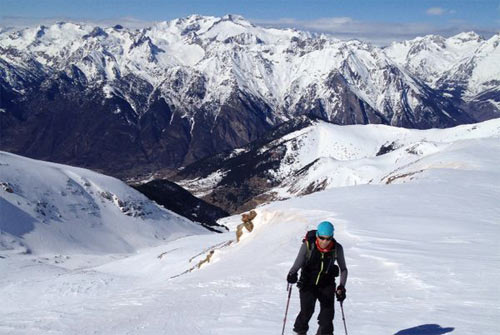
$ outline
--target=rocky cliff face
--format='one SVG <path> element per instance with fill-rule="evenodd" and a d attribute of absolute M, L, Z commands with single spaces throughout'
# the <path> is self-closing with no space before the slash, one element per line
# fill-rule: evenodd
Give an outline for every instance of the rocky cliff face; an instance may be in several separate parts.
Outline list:
<path fill-rule="evenodd" d="M 303 116 L 284 123 L 268 132 L 258 140 L 243 147 L 230 152 L 220 154 L 203 159 L 187 166 L 174 175 L 168 177 L 179 183 L 195 195 L 232 213 L 249 210 L 268 200 L 273 199 L 272 195 L 266 193 L 274 187 L 280 186 L 281 178 L 276 178 L 275 171 L 279 170 L 281 165 L 294 163 L 286 155 L 297 148 L 294 139 L 288 139 L 289 135 L 311 126 L 318 119 Z"/>
<path fill-rule="evenodd" d="M 411 128 L 447 127 L 500 116 L 499 71 L 494 65 L 499 52 L 497 35 L 488 40 L 459 35 L 451 38 L 429 37 L 392 45 L 384 50 L 359 41 L 341 41 L 325 35 L 316 36 L 292 30 L 265 29 L 251 24 L 240 17 L 228 16 L 221 18 L 193 16 L 157 24 L 148 29 L 131 30 L 118 26 L 107 28 L 65 23 L 0 33 L 0 149 L 33 157 L 92 168 L 123 177 L 164 169 L 175 169 L 213 154 L 238 147 L 257 139 L 273 127 L 302 115 L 308 115 L 339 124 L 381 123 Z"/>

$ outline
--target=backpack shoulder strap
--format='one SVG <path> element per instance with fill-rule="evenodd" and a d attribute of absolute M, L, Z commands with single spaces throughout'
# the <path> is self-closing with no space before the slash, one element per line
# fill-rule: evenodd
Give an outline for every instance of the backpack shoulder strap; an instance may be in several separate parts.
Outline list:
<path fill-rule="evenodd" d="M 335 261 L 337 257 L 337 248 L 338 244 L 334 239 L 335 246 L 334 244 L 334 248 L 332 248 L 331 252 L 333 261 L 335 262 Z"/>
<path fill-rule="evenodd" d="M 316 230 L 311 230 L 307 232 L 306 235 L 303 240 L 306 244 L 306 263 L 308 262 L 311 256 L 313 247 L 314 247 L 314 243 L 316 238 Z"/>

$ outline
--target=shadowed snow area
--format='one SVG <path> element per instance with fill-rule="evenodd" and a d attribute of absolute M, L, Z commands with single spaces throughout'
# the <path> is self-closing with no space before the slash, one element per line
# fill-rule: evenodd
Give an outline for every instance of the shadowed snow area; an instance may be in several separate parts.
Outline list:
<path fill-rule="evenodd" d="M 444 163 L 438 169 L 429 169 L 419 178 L 398 184 L 370 184 L 335 188 L 258 207 L 253 232 L 244 234 L 239 243 L 234 242 L 236 225 L 241 222 L 238 215 L 218 221 L 231 228 L 232 232 L 221 234 L 208 233 L 187 235 L 128 253 L 46 252 L 42 254 L 20 254 L 18 249 L 0 250 L 0 333 L 11 334 L 236 334 L 241 335 L 276 334 L 281 331 L 287 295 L 285 277 L 298 251 L 304 234 L 322 220 L 330 220 L 335 224 L 336 238 L 344 247 L 349 274 L 346 299 L 344 306 L 349 333 L 377 335 L 396 334 L 497 335 L 500 294 L 497 286 L 500 281 L 500 251 L 497 244 L 500 234 L 500 141 L 494 137 L 456 141 L 448 150 L 432 155 L 432 164 Z M 285 334 L 289 334 L 299 307 L 298 291 L 294 286 Z M 342 318 L 338 307 L 334 334 L 343 334 Z M 195 266 L 212 251 L 211 261 L 200 268 Z M 313 315 L 310 333 L 315 333 L 316 327 Z M 450 156 L 457 164 L 445 165 Z"/>
<path fill-rule="evenodd" d="M 25 212 L 4 199 L 5 198 L 0 198 L 0 206 L 1 212 L 0 231 L 10 234 L 14 236 L 20 237 L 34 229 L 34 225 L 35 219 Z"/>
<path fill-rule="evenodd" d="M 451 327 L 446 328 L 442 328 L 441 326 L 434 324 L 428 324 L 426 325 L 422 325 L 420 326 L 407 329 L 398 332 L 394 335 L 439 335 L 451 332 L 455 329 Z"/>

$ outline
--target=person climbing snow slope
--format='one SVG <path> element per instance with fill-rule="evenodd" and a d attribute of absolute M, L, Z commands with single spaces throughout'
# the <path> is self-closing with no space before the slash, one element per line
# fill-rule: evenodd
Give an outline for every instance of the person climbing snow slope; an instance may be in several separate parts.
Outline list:
<path fill-rule="evenodd" d="M 295 321 L 293 331 L 299 335 L 305 335 L 309 328 L 308 323 L 314 312 L 316 301 L 319 300 L 320 306 L 320 312 L 318 316 L 319 327 L 316 335 L 333 335 L 334 301 L 336 295 L 338 301 L 343 302 L 346 297 L 346 291 L 345 287 L 348 273 L 344 256 L 343 247 L 334 238 L 334 226 L 329 221 L 323 221 L 317 226 L 317 230 L 312 230 L 307 232 L 295 261 L 287 276 L 288 283 L 292 284 L 297 283 L 300 293 L 300 311 Z M 340 271 L 340 282 L 336 288 L 335 278 L 339 276 Z M 302 271 L 298 281 L 298 269 Z"/>

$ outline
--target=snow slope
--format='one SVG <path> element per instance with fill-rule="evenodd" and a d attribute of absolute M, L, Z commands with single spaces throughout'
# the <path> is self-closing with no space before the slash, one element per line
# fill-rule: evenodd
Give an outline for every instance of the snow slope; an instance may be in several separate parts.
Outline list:
<path fill-rule="evenodd" d="M 256 150 L 265 157 L 264 153 L 283 153 L 283 157 L 274 165 L 262 173 L 261 178 L 267 178 L 274 185 L 279 185 L 266 192 L 265 198 L 278 200 L 311 193 L 315 191 L 337 187 L 370 184 L 402 183 L 422 176 L 427 170 L 445 168 L 466 168 L 471 165 L 468 157 L 457 156 L 452 153 L 464 146 L 475 148 L 478 140 L 490 138 L 496 140 L 500 139 L 500 119 L 493 119 L 485 122 L 445 129 L 418 130 L 392 127 L 383 125 L 361 125 L 341 126 L 314 120 L 311 125 L 269 142 Z M 221 164 L 222 169 L 213 163 L 214 169 L 207 177 L 201 177 L 179 181 L 183 186 L 198 196 L 205 196 L 231 182 L 224 179 L 229 174 L 230 164 Z M 249 150 L 248 146 L 234 151 L 225 158 L 226 162 L 239 155 L 242 160 L 249 160 L 253 158 L 243 158 Z M 257 166 L 266 164 L 266 161 L 250 162 Z"/>
<path fill-rule="evenodd" d="M 321 122 L 300 131 L 290 134 L 286 138 L 278 140 L 285 142 L 288 150 L 278 171 L 274 172 L 275 177 L 284 181 L 281 187 L 271 190 L 280 198 L 303 194 L 319 189 L 362 184 L 405 182 L 410 178 L 415 178 L 425 171 L 432 169 L 461 167 L 466 168 L 471 164 L 466 157 L 456 156 L 452 153 L 461 147 L 477 147 L 477 139 L 488 138 L 500 140 L 500 118 L 476 124 L 460 126 L 443 130 L 413 130 L 376 125 L 361 126 L 339 126 Z M 381 154 L 381 148 L 387 148 L 387 153 Z"/>
<path fill-rule="evenodd" d="M 245 234 L 239 243 L 234 243 L 234 233 L 194 235 L 167 242 L 160 246 L 142 249 L 128 257 L 75 255 L 60 263 L 55 262 L 66 254 L 42 257 L 1 251 L 0 258 L 0 301 L 0 333 L 13 334 L 244 334 L 275 334 L 281 331 L 286 299 L 286 273 L 292 264 L 305 232 L 324 219 L 331 220 L 336 226 L 336 237 L 344 246 L 349 273 L 345 310 L 348 329 L 350 334 L 444 334 L 442 333 L 497 335 L 500 294 L 496 285 L 500 280 L 500 252 L 497 241 L 500 236 L 500 140 L 494 138 L 479 138 L 453 143 L 448 151 L 436 154 L 436 159 L 450 155 L 468 164 L 429 170 L 421 177 L 402 184 L 371 184 L 336 188 L 263 206 L 257 209 L 254 232 Z M 290 334 L 293 320 L 298 310 L 298 293 L 293 288 L 286 333 Z M 195 265 L 213 249 L 212 261 L 198 269 Z M 235 216 L 221 221 L 234 230 L 240 218 Z M 336 334 L 343 334 L 341 319 L 338 313 L 335 320 Z M 450 137 L 444 130 L 435 130 L 436 136 Z M 316 331 L 313 315 L 311 334 Z"/>
<path fill-rule="evenodd" d="M 21 248 L 24 252 L 40 254 L 50 252 L 79 253 L 107 253 L 132 252 L 138 248 L 155 245 L 183 236 L 205 232 L 204 228 L 176 214 L 159 207 L 144 196 L 117 179 L 102 175 L 88 170 L 34 160 L 0 151 L 0 250 Z"/>

